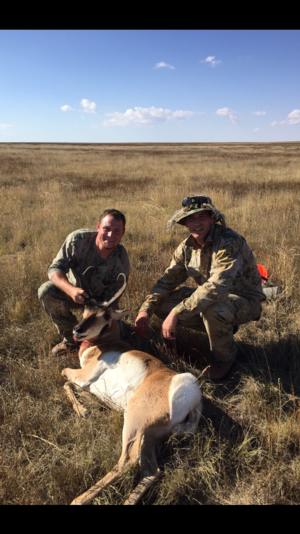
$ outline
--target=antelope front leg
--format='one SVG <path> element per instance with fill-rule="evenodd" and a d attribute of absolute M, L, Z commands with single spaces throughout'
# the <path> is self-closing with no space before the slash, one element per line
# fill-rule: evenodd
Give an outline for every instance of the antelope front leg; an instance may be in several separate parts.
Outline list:
<path fill-rule="evenodd" d="M 71 382 L 66 382 L 63 387 L 68 398 L 71 403 L 74 410 L 76 414 L 80 417 L 85 417 L 87 412 L 87 410 L 78 400 L 75 395 L 73 390 L 73 386 Z"/>

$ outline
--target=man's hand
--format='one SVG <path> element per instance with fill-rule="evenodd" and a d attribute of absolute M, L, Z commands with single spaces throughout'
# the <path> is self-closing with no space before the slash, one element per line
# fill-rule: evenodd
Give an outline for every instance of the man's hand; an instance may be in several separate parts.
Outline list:
<path fill-rule="evenodd" d="M 75 286 L 68 281 L 66 274 L 61 271 L 55 271 L 50 275 L 50 279 L 53 284 L 71 298 L 76 304 L 84 305 L 86 296 L 88 296 L 83 289 Z"/>
<path fill-rule="evenodd" d="M 69 295 L 75 303 L 83 305 L 87 296 L 87 295 L 84 290 L 84 289 L 76 287 L 73 286 L 73 287 L 70 291 Z"/>
<path fill-rule="evenodd" d="M 138 335 L 142 337 L 147 337 L 147 333 L 149 336 L 149 315 L 146 311 L 142 311 L 140 312 L 139 312 L 135 320 L 135 329 Z"/>
<path fill-rule="evenodd" d="M 176 338 L 176 327 L 178 319 L 178 317 L 172 310 L 168 315 L 164 321 L 162 325 L 162 334 L 165 339 L 169 339 L 172 340 Z"/>

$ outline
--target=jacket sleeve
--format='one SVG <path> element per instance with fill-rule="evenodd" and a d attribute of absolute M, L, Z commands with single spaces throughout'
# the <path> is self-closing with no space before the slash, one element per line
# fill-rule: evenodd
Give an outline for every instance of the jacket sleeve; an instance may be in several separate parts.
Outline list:
<path fill-rule="evenodd" d="M 223 300 L 231 291 L 233 286 L 233 282 L 241 269 L 241 250 L 242 242 L 239 240 L 227 240 L 222 243 L 220 248 L 213 254 L 210 275 L 207 281 L 196 289 L 191 296 L 185 299 L 174 308 L 175 313 L 179 314 L 184 311 L 191 311 L 204 312 L 208 307 L 217 301 Z"/>
<path fill-rule="evenodd" d="M 155 284 L 152 289 L 150 294 L 146 298 L 139 311 L 146 311 L 151 314 L 154 310 L 156 304 L 160 301 L 162 297 L 166 296 L 178 286 L 186 280 L 188 276 L 187 273 L 184 258 L 184 249 L 183 244 L 180 244 L 175 251 L 172 257 L 169 267 L 165 271 L 163 275 Z"/>
<path fill-rule="evenodd" d="M 50 265 L 48 269 L 48 274 L 49 280 L 52 273 L 58 271 L 62 272 L 67 274 L 73 264 L 75 260 L 75 242 L 73 238 L 73 233 L 70 233 L 67 237 L 57 254 Z"/>

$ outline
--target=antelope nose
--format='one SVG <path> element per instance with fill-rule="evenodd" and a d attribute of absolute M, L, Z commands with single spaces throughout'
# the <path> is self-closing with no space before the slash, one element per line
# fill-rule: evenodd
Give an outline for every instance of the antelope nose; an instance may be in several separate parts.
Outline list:
<path fill-rule="evenodd" d="M 73 331 L 73 341 L 77 343 L 79 341 L 80 337 L 78 334 L 75 334 L 77 333 Z"/>
<path fill-rule="evenodd" d="M 75 326 L 73 329 L 73 336 L 76 337 L 77 337 L 79 333 L 79 329 L 78 326 Z"/>

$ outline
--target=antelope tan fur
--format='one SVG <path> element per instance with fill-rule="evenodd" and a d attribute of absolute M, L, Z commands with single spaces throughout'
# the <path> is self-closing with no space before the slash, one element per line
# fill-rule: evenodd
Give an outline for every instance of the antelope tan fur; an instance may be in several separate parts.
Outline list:
<path fill-rule="evenodd" d="M 190 373 L 177 373 L 164 365 L 160 360 L 149 354 L 138 350 L 130 350 L 128 346 L 120 341 L 117 321 L 125 314 L 120 310 L 112 310 L 111 305 L 124 292 L 126 285 L 126 278 L 123 274 L 124 280 L 123 285 L 110 301 L 96 305 L 92 303 L 86 306 L 82 320 L 74 329 L 74 337 L 82 342 L 79 351 L 80 369 L 64 368 L 62 374 L 68 381 L 64 387 L 77 415 L 85 415 L 84 408 L 76 398 L 72 389 L 73 384 L 86 389 L 97 396 L 100 401 L 113 408 L 124 412 L 124 422 L 122 434 L 122 451 L 118 462 L 111 471 L 81 495 L 75 498 L 71 504 L 87 504 L 100 493 L 103 488 L 117 479 L 129 468 L 139 463 L 142 479 L 124 504 L 135 504 L 160 474 L 158 467 L 156 453 L 156 444 L 174 433 L 195 432 L 201 415 L 202 405 L 201 393 L 196 378 Z"/>

